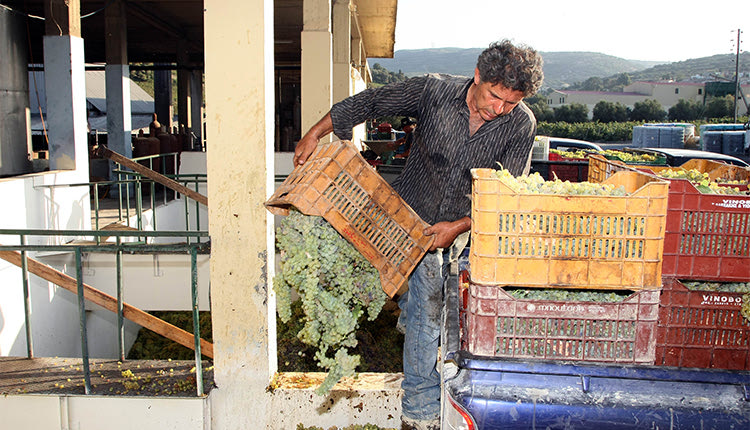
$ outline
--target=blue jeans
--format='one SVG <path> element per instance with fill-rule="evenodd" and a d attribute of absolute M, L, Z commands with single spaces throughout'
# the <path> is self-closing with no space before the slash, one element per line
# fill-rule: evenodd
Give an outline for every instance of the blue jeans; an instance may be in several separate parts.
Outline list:
<path fill-rule="evenodd" d="M 444 283 L 447 278 L 449 266 L 448 250 L 440 251 L 428 252 L 414 270 L 409 279 L 409 290 L 399 298 L 399 306 L 402 311 L 399 321 L 405 325 L 405 335 L 403 359 L 404 378 L 402 384 L 403 393 L 402 404 L 402 414 L 412 419 L 429 420 L 438 417 L 440 412 L 440 376 L 436 368 L 440 333 Z"/>

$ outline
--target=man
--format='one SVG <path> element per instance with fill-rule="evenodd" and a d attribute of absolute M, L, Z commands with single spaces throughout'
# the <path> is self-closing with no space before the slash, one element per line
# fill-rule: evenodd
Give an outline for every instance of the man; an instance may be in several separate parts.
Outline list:
<path fill-rule="evenodd" d="M 505 40 L 491 45 L 479 56 L 473 79 L 424 76 L 365 91 L 335 104 L 328 113 L 304 135 L 295 149 L 294 164 L 303 164 L 314 150 L 320 138 L 333 131 L 341 139 L 351 139 L 353 127 L 370 118 L 398 115 L 416 118 L 420 125 L 414 132 L 414 140 L 403 173 L 393 182 L 393 187 L 424 221 L 430 224 L 424 233 L 435 237 L 434 244 L 409 278 L 409 290 L 399 300 L 405 327 L 402 421 L 404 429 L 438 429 L 440 409 L 440 378 L 436 368 L 444 281 L 448 274 L 450 247 L 459 252 L 465 245 L 470 225 L 471 168 L 498 168 L 498 163 L 515 175 L 528 173 L 537 121 L 522 99 L 536 93 L 543 81 L 542 59 L 535 50 Z"/>
<path fill-rule="evenodd" d="M 413 141 L 413 132 L 416 127 L 416 123 L 410 118 L 406 117 L 401 120 L 402 131 L 406 134 L 401 138 L 395 141 L 395 158 L 407 158 Z"/>

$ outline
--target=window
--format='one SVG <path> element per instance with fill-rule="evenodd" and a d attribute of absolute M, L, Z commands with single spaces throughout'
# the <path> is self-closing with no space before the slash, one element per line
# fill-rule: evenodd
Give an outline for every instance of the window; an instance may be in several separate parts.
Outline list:
<path fill-rule="evenodd" d="M 679 88 L 675 88 L 675 94 L 679 94 Z"/>
<path fill-rule="evenodd" d="M 702 88 L 699 88 L 698 91 L 698 95 L 701 95 L 702 93 Z"/>

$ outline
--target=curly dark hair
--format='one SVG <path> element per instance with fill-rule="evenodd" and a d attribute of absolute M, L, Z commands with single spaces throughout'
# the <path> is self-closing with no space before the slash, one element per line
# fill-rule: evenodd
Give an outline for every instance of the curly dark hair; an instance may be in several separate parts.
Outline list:
<path fill-rule="evenodd" d="M 501 84 L 508 88 L 523 92 L 525 98 L 534 95 L 542 85 L 543 79 L 543 61 L 541 56 L 535 49 L 522 45 L 516 46 L 507 39 L 498 42 L 494 42 L 480 54 L 477 63 L 481 81 L 496 84 Z"/>

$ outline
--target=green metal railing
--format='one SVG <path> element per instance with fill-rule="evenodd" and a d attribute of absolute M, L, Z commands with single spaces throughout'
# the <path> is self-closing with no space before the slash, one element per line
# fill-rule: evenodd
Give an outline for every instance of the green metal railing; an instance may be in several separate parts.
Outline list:
<path fill-rule="evenodd" d="M 85 393 L 91 394 L 91 373 L 89 365 L 88 340 L 86 326 L 82 255 L 86 253 L 112 253 L 116 254 L 117 324 L 119 353 L 121 361 L 125 359 L 124 342 L 123 292 L 122 271 L 122 253 L 141 254 L 189 254 L 191 263 L 191 304 L 193 320 L 193 336 L 195 345 L 196 392 L 198 396 L 203 396 L 203 377 L 201 355 L 199 316 L 197 300 L 197 254 L 209 254 L 208 231 L 163 231 L 159 232 L 145 231 L 108 231 L 62 230 L 0 229 L 0 236 L 7 237 L 18 236 L 18 245 L 0 245 L 0 251 L 18 251 L 21 255 L 21 266 L 28 357 L 33 358 L 33 347 L 28 268 L 28 253 L 45 251 L 70 252 L 75 254 L 78 307 L 80 322 L 81 343 Z M 48 242 L 56 238 L 70 237 L 95 238 L 96 245 L 65 244 L 57 245 L 28 245 L 27 240 L 30 236 Z M 123 237 L 147 238 L 170 237 L 187 237 L 195 239 L 194 243 L 151 244 L 139 242 L 123 242 Z M 104 243 L 100 240 L 104 237 L 115 237 L 116 243 Z"/>
<path fill-rule="evenodd" d="M 148 195 L 151 205 L 153 230 L 157 230 L 157 203 L 165 204 L 171 200 L 169 194 L 175 192 L 136 172 L 122 169 L 115 163 L 117 168 L 112 171 L 118 176 L 115 180 L 83 183 L 40 185 L 36 188 L 54 188 L 89 187 L 93 195 L 93 228 L 97 230 L 101 229 L 102 209 L 100 203 L 106 194 L 112 189 L 117 189 L 117 222 L 125 222 L 129 226 L 131 216 L 135 216 L 135 229 L 142 230 L 144 225 L 143 218 L 144 209 L 143 199 L 145 186 L 150 191 Z M 201 231 L 200 203 L 183 195 L 184 209 L 185 231 Z M 187 187 L 191 187 L 198 194 L 201 184 L 207 184 L 207 174 L 177 174 L 175 175 L 162 175 Z M 160 158 L 162 162 L 178 153 L 169 153 L 135 158 L 131 160 L 148 163 L 147 167 L 152 168 L 155 161 Z M 195 223 L 191 226 L 191 210 L 195 213 Z M 163 191 L 160 200 L 157 196 L 157 190 Z M 193 238 L 183 235 L 188 244 Z"/>

